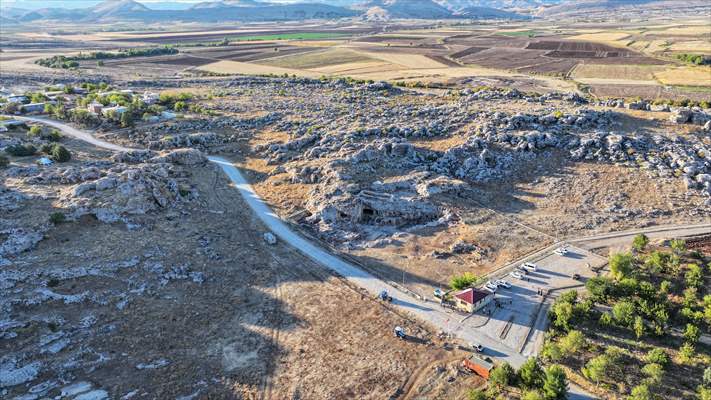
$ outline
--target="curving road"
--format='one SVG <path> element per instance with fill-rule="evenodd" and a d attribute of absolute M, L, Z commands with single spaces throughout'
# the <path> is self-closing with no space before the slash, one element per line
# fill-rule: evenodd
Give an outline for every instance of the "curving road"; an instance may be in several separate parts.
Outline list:
<path fill-rule="evenodd" d="M 423 320 L 452 333 L 467 343 L 481 343 L 486 349 L 487 355 L 506 361 L 516 367 L 520 366 L 527 358 L 517 350 L 506 346 L 496 337 L 496 332 L 482 332 L 473 320 L 468 318 L 462 319 L 460 315 L 442 308 L 438 304 L 414 297 L 364 271 L 356 265 L 349 263 L 312 243 L 289 228 L 260 197 L 241 173 L 231 162 L 221 157 L 209 156 L 209 160 L 218 165 L 234 184 L 248 205 L 271 232 L 312 260 L 330 269 L 356 285 L 375 295 L 384 289 L 394 296 L 392 305 Z M 655 231 L 673 232 L 680 236 L 687 232 L 700 233 L 711 232 L 711 224 L 687 226 L 677 226 L 670 228 L 656 228 L 604 235 L 596 237 L 567 241 L 585 247 L 610 240 L 623 241 L 628 240 L 641 231 Z M 60 130 L 68 135 L 99 147 L 115 151 L 128 151 L 132 149 L 97 139 L 88 132 L 79 130 L 57 121 L 39 117 L 23 117 L 9 116 L 15 119 L 43 123 Z M 593 397 L 574 385 L 571 385 L 569 399 L 575 400 L 592 399 Z M 587 253 L 581 249 L 581 254 Z"/>

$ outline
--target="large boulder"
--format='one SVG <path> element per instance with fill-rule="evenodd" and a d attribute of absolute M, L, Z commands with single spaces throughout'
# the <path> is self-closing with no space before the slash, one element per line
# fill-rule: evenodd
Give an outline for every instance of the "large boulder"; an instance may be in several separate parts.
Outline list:
<path fill-rule="evenodd" d="M 172 163 L 180 165 L 197 165 L 206 163 L 207 159 L 203 153 L 196 149 L 176 149 L 162 156 L 152 158 L 149 162 L 158 163 Z"/>

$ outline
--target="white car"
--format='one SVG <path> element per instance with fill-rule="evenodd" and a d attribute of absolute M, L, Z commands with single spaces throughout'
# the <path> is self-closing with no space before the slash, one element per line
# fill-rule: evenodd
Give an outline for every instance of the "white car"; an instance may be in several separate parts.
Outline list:
<path fill-rule="evenodd" d="M 536 264 L 528 262 L 526 262 L 520 267 L 523 269 L 528 271 L 535 272 L 537 269 L 538 268 Z"/>
<path fill-rule="evenodd" d="M 523 277 L 523 275 L 518 271 L 512 271 L 509 275 L 517 279 L 522 279 Z"/>
<path fill-rule="evenodd" d="M 562 256 L 566 255 L 568 252 L 567 248 L 563 247 L 558 247 L 554 252 L 559 255 Z"/>
<path fill-rule="evenodd" d="M 511 284 L 505 280 L 500 280 L 502 279 L 498 280 L 495 283 L 497 286 L 507 288 L 507 289 L 511 287 Z"/>
<path fill-rule="evenodd" d="M 482 345 L 477 343 L 472 343 L 471 345 L 474 350 L 478 352 L 483 352 L 484 349 Z"/>
<path fill-rule="evenodd" d="M 485 285 L 486 287 L 495 291 L 498 287 L 499 286 L 495 283 L 491 281 L 487 281 Z"/>
<path fill-rule="evenodd" d="M 489 291 L 491 293 L 496 293 L 496 287 L 483 286 L 485 287 L 482 289 Z"/>

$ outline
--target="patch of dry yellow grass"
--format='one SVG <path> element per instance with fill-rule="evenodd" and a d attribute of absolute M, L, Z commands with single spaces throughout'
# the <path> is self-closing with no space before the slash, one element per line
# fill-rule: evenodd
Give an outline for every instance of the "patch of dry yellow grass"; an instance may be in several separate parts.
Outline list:
<path fill-rule="evenodd" d="M 700 86 L 711 87 L 711 67 L 681 67 L 677 68 L 671 68 L 654 74 L 657 79 L 662 83 L 668 85 L 691 86 Z"/>
<path fill-rule="evenodd" d="M 669 50 L 675 51 L 684 52 L 702 53 L 711 54 L 711 41 L 701 40 L 693 40 L 689 41 L 685 41 L 673 43 Z"/>
<path fill-rule="evenodd" d="M 571 76 L 575 79 L 581 81 L 581 79 L 604 79 L 613 80 L 636 81 L 651 81 L 655 80 L 654 73 L 663 71 L 668 67 L 653 65 L 614 65 L 592 64 L 580 64 L 572 71 Z"/>
<path fill-rule="evenodd" d="M 415 54 L 391 53 L 374 53 L 362 52 L 362 54 L 374 59 L 379 59 L 394 64 L 401 65 L 406 68 L 415 69 L 447 68 L 447 65 L 443 64 L 423 55 Z"/>
<path fill-rule="evenodd" d="M 255 75 L 261 75 L 270 74 L 281 75 L 285 74 L 305 77 L 318 78 L 321 74 L 312 71 L 286 68 L 232 61 L 219 61 L 214 63 L 209 64 L 198 67 L 197 69 L 209 72 L 224 74 Z"/>
<path fill-rule="evenodd" d="M 599 32 L 595 33 L 586 33 L 570 37 L 568 39 L 572 40 L 594 42 L 606 44 L 617 47 L 625 47 L 629 41 L 627 38 L 629 38 L 630 34 L 626 32 Z"/>

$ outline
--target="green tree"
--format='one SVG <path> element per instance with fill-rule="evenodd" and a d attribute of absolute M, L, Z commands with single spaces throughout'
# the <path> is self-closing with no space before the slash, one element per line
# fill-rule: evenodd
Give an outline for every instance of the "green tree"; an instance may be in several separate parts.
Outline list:
<path fill-rule="evenodd" d="M 628 327 L 632 325 L 634 318 L 635 306 L 631 301 L 623 300 L 615 304 L 612 309 L 612 313 L 616 322 L 622 326 Z"/>
<path fill-rule="evenodd" d="M 696 350 L 694 345 L 690 343 L 684 343 L 679 350 L 679 357 L 680 361 L 684 364 L 691 364 L 695 357 Z"/>
<path fill-rule="evenodd" d="M 570 330 L 570 323 L 574 315 L 574 309 L 572 304 L 568 302 L 557 301 L 551 308 L 550 315 L 552 319 L 555 326 L 566 330 Z"/>
<path fill-rule="evenodd" d="M 711 400 L 711 388 L 707 388 L 700 385 L 698 388 L 698 396 L 699 400 Z"/>
<path fill-rule="evenodd" d="M 42 132 L 42 128 L 38 125 L 34 125 L 32 126 L 31 126 L 28 132 L 28 136 L 35 137 L 40 136 Z"/>
<path fill-rule="evenodd" d="M 660 364 L 651 363 L 645 365 L 642 369 L 642 373 L 647 377 L 645 383 L 653 387 L 657 386 L 661 383 L 664 372 L 663 368 Z"/>
<path fill-rule="evenodd" d="M 637 386 L 632 389 L 631 394 L 628 398 L 628 400 L 652 400 L 653 397 L 648 386 L 643 384 Z"/>
<path fill-rule="evenodd" d="M 560 345 L 561 349 L 565 355 L 572 355 L 577 353 L 584 349 L 587 345 L 587 341 L 583 333 L 577 330 L 571 330 L 567 335 L 560 340 Z"/>
<path fill-rule="evenodd" d="M 473 286 L 479 279 L 473 274 L 469 272 L 465 272 L 462 274 L 457 276 L 453 276 L 450 280 L 450 287 L 455 290 L 461 290 Z"/>
<path fill-rule="evenodd" d="M 683 335 L 687 343 L 690 343 L 695 345 L 698 341 L 700 337 L 700 332 L 699 328 L 695 325 L 691 324 L 687 324 Z"/>
<path fill-rule="evenodd" d="M 659 292 L 662 294 L 667 294 L 670 292 L 671 288 L 671 282 L 666 280 L 665 280 L 660 283 Z"/>
<path fill-rule="evenodd" d="M 698 288 L 702 286 L 704 282 L 703 272 L 700 266 L 696 264 L 689 264 L 687 271 L 685 275 L 685 281 L 689 287 Z"/>
<path fill-rule="evenodd" d="M 467 396 L 468 400 L 487 400 L 487 396 L 485 392 L 479 389 L 471 389 L 467 394 Z"/>
<path fill-rule="evenodd" d="M 30 97 L 30 102 L 33 103 L 39 103 L 43 102 L 47 100 L 47 98 L 44 94 L 40 93 L 32 93 Z"/>
<path fill-rule="evenodd" d="M 642 234 L 639 234 L 634 237 L 632 246 L 635 250 L 639 251 L 643 251 L 649 243 L 649 239 L 646 235 Z"/>
<path fill-rule="evenodd" d="M 704 370 L 704 371 L 702 379 L 702 384 L 706 387 L 707 387 L 711 388 L 711 365 Z"/>
<path fill-rule="evenodd" d="M 491 383 L 497 387 L 498 389 L 502 389 L 512 384 L 515 378 L 516 374 L 514 369 L 508 363 L 504 362 L 504 363 L 496 367 L 491 371 L 489 379 Z"/>
<path fill-rule="evenodd" d="M 603 354 L 595 357 L 589 360 L 582 369 L 583 375 L 589 380 L 595 383 L 596 385 L 608 378 L 608 372 L 610 365 L 610 358 Z"/>
<path fill-rule="evenodd" d="M 611 313 L 609 312 L 603 312 L 600 317 L 599 321 L 602 326 L 612 326 L 614 323 L 613 317 Z"/>
<path fill-rule="evenodd" d="M 568 385 L 567 377 L 562 367 L 558 365 L 552 365 L 545 370 L 545 376 L 542 390 L 545 400 L 558 400 L 567 399 Z"/>
<path fill-rule="evenodd" d="M 52 149 L 51 153 L 51 157 L 54 161 L 61 162 L 66 162 L 70 160 L 71 158 L 71 153 L 63 146 L 55 144 Z"/>
<path fill-rule="evenodd" d="M 659 348 L 652 348 L 646 355 L 644 359 L 645 363 L 656 364 L 663 366 L 666 366 L 669 361 L 669 357 L 663 349 Z"/>
<path fill-rule="evenodd" d="M 612 274 L 615 279 L 620 280 L 627 277 L 631 274 L 634 259 L 632 255 L 628 253 L 616 253 L 611 255 L 609 262 L 610 269 Z"/>
<path fill-rule="evenodd" d="M 58 225 L 66 220 L 66 216 L 63 213 L 59 212 L 55 212 L 51 214 L 50 215 L 50 222 L 54 224 L 54 225 Z"/>
<path fill-rule="evenodd" d="M 670 245 L 672 249 L 676 254 L 680 254 L 686 251 L 686 244 L 684 240 L 678 239 L 674 239 L 676 240 L 671 240 Z"/>
<path fill-rule="evenodd" d="M 547 341 L 544 345 L 541 353 L 542 357 L 548 360 L 553 361 L 558 361 L 562 359 L 563 353 L 560 347 L 557 343 L 551 341 Z"/>
<path fill-rule="evenodd" d="M 183 101 L 178 101 L 174 104 L 173 109 L 176 111 L 182 111 L 186 109 L 187 109 L 187 104 Z"/>
<path fill-rule="evenodd" d="M 614 291 L 614 284 L 609 278 L 603 277 L 593 277 L 588 280 L 585 284 L 586 288 L 594 300 L 602 302 L 606 302 L 609 297 Z"/>
<path fill-rule="evenodd" d="M 636 316 L 634 320 L 633 328 L 637 339 L 641 338 L 644 335 L 645 331 L 645 325 L 643 320 L 641 316 Z"/>
<path fill-rule="evenodd" d="M 578 292 L 574 290 L 569 290 L 565 292 L 560 296 L 559 301 L 563 302 L 567 302 L 573 304 L 577 302 L 578 296 Z"/>
<path fill-rule="evenodd" d="M 130 112 L 122 112 L 120 116 L 120 125 L 123 127 L 128 127 L 133 126 L 133 118 Z"/>
<path fill-rule="evenodd" d="M 519 380 L 524 387 L 531 389 L 541 387 L 544 381 L 545 373 L 537 358 L 531 356 L 521 367 L 518 372 Z"/>
<path fill-rule="evenodd" d="M 531 391 L 526 391 L 522 394 L 521 399 L 522 400 L 545 400 L 545 399 L 541 393 L 537 390 L 529 390 Z"/>

